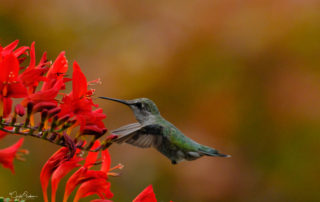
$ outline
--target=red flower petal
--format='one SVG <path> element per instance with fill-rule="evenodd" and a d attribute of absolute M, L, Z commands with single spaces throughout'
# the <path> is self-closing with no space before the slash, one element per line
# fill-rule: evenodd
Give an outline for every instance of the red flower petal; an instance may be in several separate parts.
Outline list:
<path fill-rule="evenodd" d="M 43 77 L 43 76 L 48 69 L 49 68 L 42 68 L 30 69 L 30 67 L 28 67 L 20 76 L 21 81 L 22 81 L 25 86 L 36 86 L 38 85 L 40 81 L 45 81 L 45 77 Z"/>
<path fill-rule="evenodd" d="M 81 179 L 79 178 L 85 175 L 83 174 L 87 172 L 87 168 L 86 167 L 82 167 L 79 169 L 68 179 L 65 190 L 64 197 L 63 201 L 66 202 L 67 202 L 67 200 L 69 196 L 78 184 L 78 181 Z"/>
<path fill-rule="evenodd" d="M 6 85 L 8 86 L 8 90 L 7 97 L 19 98 L 26 97 L 27 95 L 27 89 L 19 82 L 15 83 L 13 83 Z"/>
<path fill-rule="evenodd" d="M 17 79 L 18 74 L 19 70 L 19 62 L 17 58 L 12 54 L 8 54 L 10 55 L 5 56 L 0 64 L 1 70 L 0 76 L 0 80 L 3 84 L 4 81 L 6 83 L 16 81 Z"/>
<path fill-rule="evenodd" d="M 53 172 L 51 182 L 51 189 L 52 187 L 51 196 L 51 201 L 54 202 L 55 202 L 56 193 L 60 180 L 66 175 L 73 169 L 77 167 L 82 166 L 78 163 L 83 159 L 75 156 L 74 157 L 68 161 L 66 161 L 63 163 Z"/>
<path fill-rule="evenodd" d="M 73 67 L 73 77 L 72 75 L 73 82 L 72 80 L 73 97 L 74 99 L 78 99 L 83 97 L 86 95 L 87 91 L 87 80 L 85 76 L 82 72 L 77 62 L 74 62 Z"/>
<path fill-rule="evenodd" d="M 53 77 L 58 79 L 62 79 L 65 73 L 67 72 L 68 68 L 68 62 L 65 56 L 65 52 L 63 50 L 58 56 L 50 69 L 48 73 L 48 77 Z"/>
<path fill-rule="evenodd" d="M 16 154 L 18 150 L 21 146 L 23 143 L 24 138 L 22 138 L 13 145 L 7 148 L 0 150 L 0 165 L 1 163 L 3 167 L 8 168 L 14 173 L 13 160 L 14 159 Z"/>
<path fill-rule="evenodd" d="M 66 157 L 68 154 L 68 148 L 64 147 L 62 147 L 50 157 L 43 167 L 40 174 L 40 179 L 43 193 L 44 199 L 45 202 L 48 202 L 47 191 L 48 184 L 51 176 L 56 169 L 58 168 L 61 163 Z"/>
<path fill-rule="evenodd" d="M 110 186 L 111 184 L 105 179 L 94 179 L 83 183 L 79 188 L 75 196 L 74 201 L 75 202 L 79 201 L 79 199 L 95 194 L 99 195 L 99 197 L 103 199 L 106 198 L 111 198 L 113 197 L 113 193 L 110 190 Z"/>
<path fill-rule="evenodd" d="M 9 56 L 4 57 L 3 61 L 0 63 L 0 67 L 1 71 L 0 75 L 1 89 L 0 87 L 1 93 L 1 95 L 5 97 L 13 97 L 18 98 L 26 96 L 27 94 L 26 88 L 20 83 L 18 78 L 19 66 L 19 62 L 17 58 L 12 54 L 7 55 Z"/>
<path fill-rule="evenodd" d="M 105 173 L 107 174 L 110 168 L 111 160 L 110 154 L 109 153 L 107 149 L 101 152 L 102 158 L 102 160 L 103 162 L 100 170 Z"/>
<path fill-rule="evenodd" d="M 3 116 L 6 117 L 11 113 L 12 104 L 12 100 L 9 98 L 4 97 L 2 101 L 3 101 Z"/>
<path fill-rule="evenodd" d="M 106 180 L 107 178 L 107 177 L 106 173 L 102 172 L 103 171 L 90 170 L 89 171 L 87 167 L 82 167 L 72 175 L 67 182 L 64 195 L 64 200 L 62 201 L 66 202 L 68 198 L 72 192 L 78 185 L 91 180 L 96 179 L 101 179 Z"/>
<path fill-rule="evenodd" d="M 86 158 L 84 166 L 88 168 L 89 168 L 96 162 L 98 154 L 98 152 L 89 152 Z M 98 139 L 96 142 L 95 140 L 95 142 L 91 148 L 91 150 L 93 150 L 100 146 L 100 143 Z"/>
<path fill-rule="evenodd" d="M 46 53 L 44 53 L 42 57 L 38 66 L 36 66 L 36 60 L 34 42 L 31 44 L 30 51 L 30 62 L 28 67 L 19 77 L 25 86 L 32 87 L 31 91 L 32 93 L 34 91 L 34 87 L 38 86 L 38 83 L 45 80 L 45 77 L 43 77 L 44 73 L 49 69 L 46 67 L 45 67 L 47 63 Z"/>
<path fill-rule="evenodd" d="M 30 59 L 29 68 L 34 68 L 36 64 L 36 60 L 35 49 L 35 42 L 32 42 L 31 46 L 30 47 Z"/>
<path fill-rule="evenodd" d="M 88 125 L 97 125 L 99 128 L 104 129 L 105 127 L 103 122 L 101 121 L 106 118 L 106 115 L 104 114 L 102 109 L 100 108 L 99 108 L 95 110 L 90 112 L 87 116 L 86 123 Z"/>
<path fill-rule="evenodd" d="M 68 179 L 65 190 L 63 202 L 67 202 L 68 199 L 70 195 L 75 188 L 79 183 L 81 181 L 81 177 L 87 172 L 87 168 L 86 167 L 82 167 L 79 169 Z"/>
<path fill-rule="evenodd" d="M 157 200 L 154 193 L 152 185 L 150 185 L 144 189 L 133 201 L 134 202 L 157 202 Z"/>
<path fill-rule="evenodd" d="M 42 90 L 30 95 L 28 98 L 23 100 L 24 101 L 22 103 L 25 107 L 29 101 L 31 101 L 36 104 L 36 103 L 43 102 L 43 101 L 56 103 L 56 101 L 55 99 L 59 92 L 61 88 L 64 84 L 62 80 L 59 80 L 54 86 L 53 88 L 46 90 Z"/>
<path fill-rule="evenodd" d="M 3 48 L 2 53 L 4 56 L 10 54 L 17 46 L 19 42 L 19 40 L 15 40 L 15 41 Z"/>
<path fill-rule="evenodd" d="M 65 52 L 61 52 L 55 61 L 52 66 L 49 70 L 47 74 L 47 78 L 46 83 L 45 81 L 41 90 L 47 90 L 53 88 L 57 81 L 63 79 L 65 73 L 67 72 L 68 66 L 67 60 L 65 56 Z M 64 84 L 67 81 L 63 81 Z"/>
<path fill-rule="evenodd" d="M 18 57 L 23 54 L 26 54 L 26 51 L 30 48 L 26 46 L 21 46 L 23 47 L 20 47 L 16 50 L 13 52 L 16 57 Z"/>

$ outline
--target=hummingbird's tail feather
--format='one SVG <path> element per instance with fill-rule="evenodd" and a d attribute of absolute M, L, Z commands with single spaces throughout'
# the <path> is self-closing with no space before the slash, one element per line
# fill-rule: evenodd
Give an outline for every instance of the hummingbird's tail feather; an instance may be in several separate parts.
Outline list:
<path fill-rule="evenodd" d="M 231 155 L 223 154 L 218 152 L 215 155 L 212 155 L 212 156 L 217 156 L 217 157 L 225 157 L 225 158 L 230 158 L 231 157 Z M 210 156 L 211 156 L 211 155 Z"/>
<path fill-rule="evenodd" d="M 208 156 L 223 157 L 227 158 L 231 157 L 231 155 L 223 154 L 221 153 L 217 150 L 209 147 L 203 146 L 199 149 L 199 152 L 203 154 Z"/>

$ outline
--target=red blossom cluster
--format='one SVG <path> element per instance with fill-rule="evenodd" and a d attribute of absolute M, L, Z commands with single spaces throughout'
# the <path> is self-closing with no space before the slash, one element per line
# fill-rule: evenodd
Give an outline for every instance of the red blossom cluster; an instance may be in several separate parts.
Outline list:
<path fill-rule="evenodd" d="M 44 196 L 44 201 L 47 202 L 48 201 L 47 192 L 48 184 L 51 177 L 51 201 L 54 202 L 56 201 L 56 193 L 60 180 L 72 170 L 75 168 L 80 167 L 68 180 L 66 184 L 65 189 L 63 201 L 67 202 L 72 191 L 79 185 L 77 192 L 73 201 L 77 201 L 81 198 L 86 197 L 90 195 L 96 194 L 102 199 L 109 199 L 114 196 L 110 190 L 110 182 L 108 182 L 108 175 L 114 176 L 118 174 L 110 172 L 115 169 L 121 169 L 122 165 L 120 164 L 113 168 L 110 168 L 111 159 L 107 149 L 101 152 L 101 159 L 97 159 L 98 155 L 98 152 L 89 152 L 86 158 L 80 156 L 79 154 L 80 150 L 77 148 L 76 153 L 70 160 L 68 152 L 69 152 L 68 147 L 63 147 L 50 157 L 42 169 L 40 176 L 41 183 Z M 89 168 L 100 163 L 96 163 L 100 161 L 101 162 L 101 166 L 100 170 L 92 170 Z M 100 146 L 100 142 L 97 140 L 92 147 L 96 148 Z M 84 161 L 83 166 L 79 163 Z"/>
<path fill-rule="evenodd" d="M 105 134 L 107 130 L 104 125 L 103 120 L 106 116 L 98 105 L 93 103 L 92 97 L 94 90 L 88 88 L 88 83 L 96 83 L 100 80 L 88 82 L 77 63 L 73 62 L 73 69 L 72 78 L 67 78 L 68 62 L 63 51 L 61 52 L 53 63 L 48 60 L 45 52 L 37 64 L 35 49 L 34 41 L 30 47 L 24 46 L 17 48 L 18 40 L 4 47 L 0 46 L 0 140 L 8 134 L 14 134 L 40 138 L 63 147 L 50 157 L 42 169 L 40 178 L 45 202 L 49 201 L 47 191 L 50 179 L 51 179 L 51 202 L 56 201 L 56 192 L 61 179 L 74 169 L 79 169 L 71 175 L 66 184 L 63 201 L 66 202 L 73 191 L 77 189 L 73 202 L 96 193 L 101 198 L 92 202 L 108 202 L 113 196 L 107 176 L 117 176 L 118 174 L 110 171 L 117 169 L 122 169 L 121 163 L 114 168 L 110 168 L 111 159 L 107 149 L 111 144 L 115 136 L 109 136 L 103 141 L 97 140 Z M 0 149 L 0 164 L 14 172 L 13 159 L 24 160 L 21 156 L 29 151 L 20 148 L 24 139 L 22 138 L 14 144 L 4 149 Z M 157 200 L 150 185 L 142 193 L 138 195 L 134 202 L 153 202 Z M 71 93 L 65 93 L 66 83 L 72 81 L 72 89 Z M 23 122 L 18 122 L 17 116 L 22 117 Z M 100 166 L 99 170 L 91 169 L 95 166 Z M 89 136 L 91 140 L 86 140 L 83 136 Z M 35 115 L 40 119 L 36 124 Z M 21 98 L 14 101 L 13 98 Z M 85 151 L 89 151 L 85 157 Z"/>
<path fill-rule="evenodd" d="M 101 198 L 111 198 L 110 183 L 106 180 L 110 165 L 110 157 L 107 150 L 102 151 L 102 157 L 101 162 L 102 166 L 100 171 L 89 170 L 96 163 L 98 152 L 90 152 L 86 158 L 80 157 L 80 151 L 85 147 L 85 140 L 83 136 L 92 136 L 91 141 L 86 145 L 87 150 L 99 150 L 103 147 L 97 139 L 104 135 L 107 131 L 102 120 L 106 117 L 101 108 L 94 104 L 91 98 L 94 91 L 88 88 L 88 83 L 78 64 L 74 61 L 72 79 L 66 77 L 66 73 L 68 69 L 68 62 L 63 51 L 53 63 L 47 60 L 45 52 L 37 64 L 35 49 L 35 43 L 33 42 L 30 47 L 25 46 L 18 48 L 18 40 L 14 42 L 5 47 L 0 46 L 0 131 L 0 138 L 5 137 L 8 133 L 14 134 L 27 135 L 44 139 L 51 142 L 64 146 L 53 155 L 44 166 L 40 176 L 44 195 L 44 200 L 48 201 L 46 190 L 50 178 L 52 179 L 51 183 L 52 193 L 51 201 L 55 201 L 55 195 L 60 179 L 74 168 L 81 166 L 79 170 L 72 175 L 67 184 L 64 200 L 67 201 L 70 194 L 77 185 L 80 186 L 76 195 L 75 200 L 97 193 Z M 7 148 L 0 150 L 0 164 L 5 167 L 11 169 L 14 173 L 13 161 L 15 158 L 22 159 L 20 155 L 28 151 L 19 149 L 24 141 L 22 137 L 17 143 Z M 69 93 L 62 93 L 65 88 L 65 84 L 72 80 L 72 91 Z M 17 115 L 22 117 L 26 115 L 24 123 L 17 123 Z M 20 98 L 20 104 L 17 100 L 13 111 L 13 98 Z M 36 114 L 40 114 L 40 123 L 36 123 L 35 118 Z M 85 159 L 85 165 L 78 164 Z M 28 63 L 25 68 L 26 59 L 29 59 Z M 93 191 L 91 187 L 95 187 Z"/>
<path fill-rule="evenodd" d="M 92 146 L 93 142 L 104 134 L 107 130 L 102 121 L 106 117 L 101 108 L 93 109 L 99 106 L 94 104 L 91 98 L 94 91 L 87 89 L 88 83 L 78 64 L 74 62 L 72 78 L 66 78 L 66 73 L 68 69 L 68 62 L 63 51 L 61 52 L 53 64 L 47 59 L 45 52 L 38 63 L 36 62 L 35 43 L 33 42 L 30 47 L 24 46 L 17 48 L 18 44 L 18 40 L 5 47 L 0 46 L 0 131 L 0 138 L 5 137 L 7 133 L 37 136 L 60 145 L 75 149 L 77 142 L 81 141 L 81 136 L 86 135 L 94 136 L 88 147 Z M 0 161 L 3 166 L 8 167 L 13 171 L 12 161 L 18 149 L 16 147 L 4 161 L 4 152 Z M 61 92 L 65 89 L 65 83 L 72 80 L 72 90 L 69 94 Z M 27 108 L 28 114 L 23 124 L 16 123 L 17 116 L 25 116 L 25 108 Z M 41 114 L 41 124 L 35 124 L 34 117 L 37 113 Z M 72 129 L 79 126 L 76 137 L 72 138 L 71 133 Z M 19 103 L 15 105 L 13 111 L 13 98 L 21 98 Z M 25 68 L 24 64 L 27 57 L 29 61 Z M 16 144 L 20 147 L 22 144 Z M 6 164 L 1 162 L 7 162 Z"/>

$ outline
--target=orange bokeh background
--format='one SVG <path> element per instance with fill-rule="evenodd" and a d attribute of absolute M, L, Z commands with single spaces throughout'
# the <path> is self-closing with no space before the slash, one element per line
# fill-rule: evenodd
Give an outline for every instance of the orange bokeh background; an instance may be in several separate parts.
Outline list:
<path fill-rule="evenodd" d="M 38 59 L 43 51 L 47 51 L 50 59 L 54 60 L 60 51 L 65 50 L 70 66 L 75 59 L 79 63 L 88 80 L 102 78 L 102 85 L 94 86 L 97 95 L 125 99 L 148 97 L 156 102 L 163 116 L 180 128 L 186 135 L 199 142 L 216 148 L 225 153 L 233 155 L 229 159 L 205 157 L 191 162 L 183 162 L 174 166 L 156 150 L 135 148 L 129 145 L 115 145 L 110 148 L 113 164 L 121 163 L 125 165 L 121 176 L 110 178 L 115 201 L 130 201 L 148 185 L 152 184 L 159 201 L 207 202 L 218 201 L 319 201 L 320 167 L 316 154 L 320 152 L 320 11 L 320 2 L 315 0 L 241 1 L 219 1 L 213 0 L 191 1 L 166 0 L 162 1 L 118 1 L 112 0 L 78 1 L 74 0 L 34 1 L 0 0 L 0 44 L 5 45 L 20 38 L 20 45 L 29 45 L 35 40 Z M 9 170 L 0 168 L 0 195 L 5 196 L 12 191 L 28 191 L 40 201 L 42 196 L 39 175 L 42 165 L 58 147 L 43 141 L 26 137 L 24 147 L 31 150 L 26 162 L 15 162 L 16 174 L 12 175 Z M 116 103 L 95 99 L 107 115 L 106 127 L 111 130 L 136 120 L 129 108 Z M 14 142 L 19 137 L 9 136 L 0 142 L 1 149 Z M 65 179 L 58 190 L 58 200 L 63 194 Z"/>

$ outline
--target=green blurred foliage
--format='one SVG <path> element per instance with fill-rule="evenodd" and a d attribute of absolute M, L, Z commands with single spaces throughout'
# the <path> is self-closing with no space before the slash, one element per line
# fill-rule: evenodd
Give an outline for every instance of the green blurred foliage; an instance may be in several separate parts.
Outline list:
<path fill-rule="evenodd" d="M 153 184 L 158 201 L 198 201 L 320 201 L 319 187 L 320 167 L 316 154 L 320 152 L 319 142 L 320 128 L 320 3 L 314 0 L 230 1 L 205 0 L 201 1 L 180 0 L 150 1 L 145 0 L 131 1 L 98 0 L 94 1 L 59 0 L 51 1 L 32 0 L 28 1 L 0 0 L 0 44 L 5 45 L 18 38 L 24 46 L 36 41 L 37 58 L 46 50 L 53 61 L 60 51 L 66 50 L 70 68 L 73 61 L 77 59 L 89 81 L 101 77 L 103 84 L 95 87 L 97 95 L 126 99 L 141 97 L 149 97 L 157 103 L 164 117 L 175 124 L 190 137 L 232 155 L 231 159 L 204 158 L 191 162 L 183 162 L 175 167 L 155 150 L 145 150 L 125 145 L 114 145 L 110 150 L 114 165 L 121 161 L 125 166 L 121 176 L 110 178 L 115 201 L 130 201 L 149 184 Z M 39 174 L 42 166 L 57 147 L 41 140 L 25 138 L 24 148 L 31 150 L 26 162 L 15 162 L 16 174 L 12 175 L 8 170 L 0 169 L 0 195 L 4 196 L 11 191 L 27 191 L 42 198 Z M 135 120 L 129 108 L 110 102 L 96 100 L 108 116 L 105 125 L 111 130 Z M 1 148 L 10 145 L 19 137 L 7 137 L 0 142 Z M 63 196 L 65 178 L 58 191 L 58 198 Z"/>

